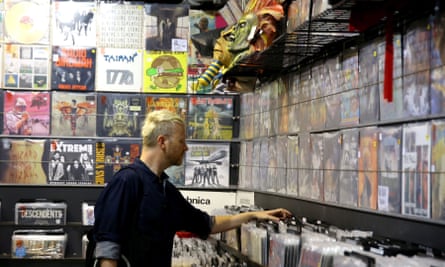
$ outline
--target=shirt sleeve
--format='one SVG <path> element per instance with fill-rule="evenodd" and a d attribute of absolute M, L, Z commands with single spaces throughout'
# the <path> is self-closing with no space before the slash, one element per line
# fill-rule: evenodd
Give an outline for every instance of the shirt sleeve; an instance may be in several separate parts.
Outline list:
<path fill-rule="evenodd" d="M 197 235 L 202 239 L 207 239 L 211 232 L 213 226 L 214 220 L 212 216 L 205 212 L 195 207 L 186 200 L 178 190 L 177 192 L 178 196 L 177 197 L 181 199 L 181 205 L 184 212 L 184 222 L 183 226 L 185 231 L 191 232 Z"/>
<path fill-rule="evenodd" d="M 138 186 L 139 186 L 138 175 L 132 169 L 123 169 L 116 174 L 100 194 L 95 206 L 95 221 L 94 228 L 95 238 L 98 244 L 103 241 L 109 241 L 121 245 L 124 239 L 129 233 L 131 229 L 131 223 L 137 206 Z"/>

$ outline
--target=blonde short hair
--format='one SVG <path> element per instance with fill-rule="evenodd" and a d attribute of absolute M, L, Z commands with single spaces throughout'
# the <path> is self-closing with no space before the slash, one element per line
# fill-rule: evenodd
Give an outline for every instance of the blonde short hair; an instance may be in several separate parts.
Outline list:
<path fill-rule="evenodd" d="M 168 110 L 162 109 L 164 110 L 158 110 L 147 113 L 141 133 L 143 145 L 144 146 L 152 147 L 156 145 L 158 135 L 172 135 L 175 129 L 175 124 L 179 124 L 185 127 L 185 122 L 180 116 L 175 113 Z"/>

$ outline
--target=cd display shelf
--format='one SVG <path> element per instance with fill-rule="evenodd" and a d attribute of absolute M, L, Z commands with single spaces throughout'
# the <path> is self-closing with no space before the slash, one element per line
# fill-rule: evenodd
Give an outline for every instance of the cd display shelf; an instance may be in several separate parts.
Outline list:
<path fill-rule="evenodd" d="M 274 40 L 270 47 L 262 51 L 257 51 L 243 57 L 230 69 L 224 75 L 225 80 L 235 80 L 239 77 L 257 77 L 259 82 L 268 82 L 288 73 L 297 71 L 314 62 L 340 52 L 349 47 L 355 46 L 366 38 L 372 38 L 384 31 L 386 16 L 361 32 L 350 30 L 351 10 L 378 10 L 388 8 L 394 8 L 389 4 L 399 5 L 400 9 L 395 12 L 393 20 L 396 28 L 402 26 L 407 22 L 434 12 L 436 0 L 427 0 L 420 3 L 413 0 L 406 1 L 396 0 L 392 1 L 376 0 L 339 0 L 332 4 L 330 8 L 315 16 L 304 22 L 293 30 L 282 34 Z M 285 11 L 292 0 L 286 0 L 283 5 Z M 311 0 L 309 14 L 311 14 L 312 6 L 315 0 Z"/>
<path fill-rule="evenodd" d="M 256 77 L 259 82 L 269 82 L 293 72 L 301 71 L 305 67 L 320 60 L 339 53 L 364 41 L 384 34 L 385 30 L 386 16 L 362 32 L 353 32 L 349 31 L 351 12 L 354 8 L 364 9 L 374 7 L 385 7 L 389 3 L 397 4 L 404 3 L 403 7 L 395 12 L 393 25 L 396 31 L 402 30 L 405 25 L 419 18 L 434 14 L 436 4 L 442 1 L 429 0 L 421 2 L 411 1 L 349 0 L 341 0 L 335 4 L 329 9 L 303 23 L 294 30 L 278 37 L 268 49 L 245 56 L 232 68 L 225 73 L 224 78 L 228 80 L 235 80 L 239 77 Z M 255 205 L 268 209 L 279 207 L 286 208 L 297 216 L 304 217 L 314 221 L 319 220 L 327 224 L 349 230 L 356 229 L 373 232 L 374 236 L 381 237 L 414 245 L 423 248 L 430 253 L 443 258 L 445 254 L 445 223 L 411 216 L 367 210 L 322 202 L 310 199 L 292 197 L 270 192 L 254 191 L 255 198 Z M 391 124 L 396 122 L 392 121 L 372 124 Z M 416 121 L 420 118 L 416 118 L 405 122 Z M 253 191 L 249 189 L 239 189 L 247 191 Z M 432 116 L 424 119 L 431 120 Z"/>

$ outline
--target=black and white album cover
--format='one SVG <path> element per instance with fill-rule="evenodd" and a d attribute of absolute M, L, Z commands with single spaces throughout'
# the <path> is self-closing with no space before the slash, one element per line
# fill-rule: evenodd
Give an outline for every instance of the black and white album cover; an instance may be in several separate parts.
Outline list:
<path fill-rule="evenodd" d="M 49 157 L 47 161 L 47 170 L 48 184 L 93 184 L 95 177 L 95 145 L 94 141 L 87 139 L 50 139 L 47 143 L 48 153 L 49 151 Z"/>

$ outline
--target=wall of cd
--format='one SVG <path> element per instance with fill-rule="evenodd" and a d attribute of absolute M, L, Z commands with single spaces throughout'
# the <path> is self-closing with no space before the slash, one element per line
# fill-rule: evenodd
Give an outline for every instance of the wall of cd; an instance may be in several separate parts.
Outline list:
<path fill-rule="evenodd" d="M 199 47 L 190 40 L 202 31 L 219 32 L 234 21 L 234 12 L 227 9 L 240 11 L 240 6 L 234 2 L 213 15 L 197 10 L 189 10 L 188 5 L 150 4 L 134 1 L 105 1 L 9 0 L 0 2 L 1 21 L 0 30 L 0 128 L 0 196 L 0 264 L 22 264 L 14 259 L 21 258 L 29 266 L 41 266 L 40 259 L 53 259 L 44 266 L 60 266 L 61 261 L 68 266 L 82 265 L 82 234 L 91 227 L 91 208 L 102 187 L 117 170 L 137 158 L 141 150 L 140 129 L 147 112 L 158 109 L 168 109 L 177 113 L 185 120 L 190 148 L 182 165 L 167 170 L 171 182 L 180 187 L 192 190 L 234 191 L 237 183 L 238 144 L 232 140 L 238 136 L 239 125 L 238 116 L 239 95 L 222 90 L 215 92 L 210 87 L 193 88 L 193 82 L 213 59 L 208 46 Z M 203 16 L 208 21 L 207 29 L 195 27 Z M 24 254 L 23 246 L 28 248 L 38 254 Z"/>
<path fill-rule="evenodd" d="M 443 95 L 445 76 L 445 48 L 443 37 L 445 13 L 441 11 L 405 24 L 394 33 L 393 42 L 392 100 L 388 100 L 385 89 L 385 36 L 380 34 L 345 47 L 335 54 L 315 60 L 293 72 L 262 84 L 253 91 L 241 95 L 240 161 L 239 188 L 255 191 L 257 204 L 267 207 L 284 205 L 298 214 L 310 214 L 313 218 L 348 227 L 363 226 L 380 234 L 414 242 L 422 242 L 438 249 L 445 247 L 443 242 L 433 236 L 445 232 L 445 182 L 443 160 L 445 156 L 443 145 L 445 119 Z M 419 223 L 423 236 L 414 232 Z M 412 225 L 402 230 L 404 222 Z M 398 229 L 388 230 L 392 225 L 398 225 Z M 355 219 L 362 216 L 362 222 Z"/>

